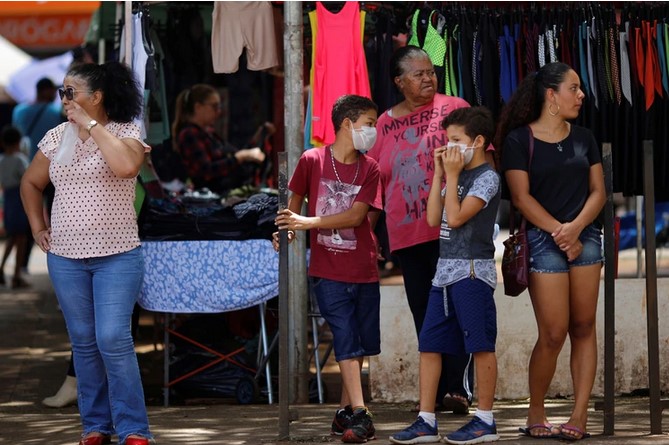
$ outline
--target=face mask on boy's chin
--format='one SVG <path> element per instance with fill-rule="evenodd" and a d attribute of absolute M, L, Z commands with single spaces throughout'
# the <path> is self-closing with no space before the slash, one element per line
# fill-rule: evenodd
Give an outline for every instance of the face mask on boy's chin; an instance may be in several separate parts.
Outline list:
<path fill-rule="evenodd" d="M 364 126 L 358 129 L 352 128 L 352 139 L 354 147 L 357 150 L 361 153 L 364 154 L 373 147 L 377 137 L 377 132 L 375 127 Z"/>

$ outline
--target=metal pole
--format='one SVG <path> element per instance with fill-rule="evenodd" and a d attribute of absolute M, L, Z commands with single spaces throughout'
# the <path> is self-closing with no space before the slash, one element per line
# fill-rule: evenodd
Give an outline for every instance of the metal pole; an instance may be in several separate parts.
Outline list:
<path fill-rule="evenodd" d="M 612 148 L 611 143 L 603 143 L 603 163 L 605 184 L 607 200 L 604 209 L 605 220 L 604 225 L 604 249 L 605 259 L 604 294 L 604 324 L 604 405 L 603 409 L 604 419 L 604 435 L 613 435 L 615 427 L 615 299 L 615 244 L 614 221 L 612 164 Z"/>
<path fill-rule="evenodd" d="M 660 398 L 659 355 L 658 313 L 657 292 L 657 275 L 656 262 L 654 192 L 653 144 L 651 140 L 643 140 L 644 191 L 645 224 L 646 272 L 647 325 L 649 381 L 650 395 L 650 410 L 651 434 L 662 434 L 662 410 Z"/>
<path fill-rule="evenodd" d="M 169 385 L 170 379 L 169 367 L 170 359 L 170 338 L 169 329 L 174 315 L 170 313 L 164 313 L 164 322 L 163 329 L 164 327 L 163 360 L 164 360 L 163 367 L 163 398 L 165 407 L 169 407 L 169 397 L 170 389 Z"/>
<path fill-rule="evenodd" d="M 280 233 L 279 272 L 279 425 L 278 440 L 288 440 L 290 432 L 290 415 L 289 411 L 290 399 L 289 384 L 290 380 L 289 365 L 289 302 L 288 277 L 289 263 L 287 236 L 287 232 L 283 229 Z M 287 194 L 288 177 L 287 170 L 287 152 L 278 153 L 278 173 L 279 207 L 286 208 L 288 199 Z"/>
<path fill-rule="evenodd" d="M 120 43 L 125 45 L 125 60 L 123 61 L 128 67 L 132 69 L 133 56 L 132 45 L 133 28 L 132 15 L 132 1 L 124 1 L 125 8 L 124 21 L 125 34 L 124 32 L 125 42 Z"/>
<path fill-rule="evenodd" d="M 98 64 L 104 64 L 106 56 L 106 47 L 105 40 L 103 39 L 99 39 L 98 44 Z"/>
<path fill-rule="evenodd" d="M 260 359 L 257 363 L 265 362 L 265 375 L 268 394 L 268 403 L 273 405 L 273 389 L 269 356 L 270 351 L 268 343 L 267 331 L 267 327 L 265 318 L 267 303 L 263 301 L 259 306 L 261 326 L 261 340 L 262 352 L 263 356 L 261 361 Z"/>
<path fill-rule="evenodd" d="M 642 222 L 643 206 L 643 197 L 637 196 L 635 200 L 636 209 L 635 207 L 636 225 L 637 231 L 636 235 L 637 255 L 637 278 L 641 278 L 643 276 L 642 269 L 642 265 L 643 261 L 642 257 L 643 253 L 643 240 L 642 236 L 643 226 Z"/>
<path fill-rule="evenodd" d="M 284 3 L 284 93 L 285 145 L 288 156 L 288 177 L 292 174 L 303 151 L 303 135 L 304 111 L 303 92 L 304 88 L 303 75 L 303 19 L 301 2 L 290 1 Z M 306 232 L 298 233 L 289 250 L 289 308 L 289 358 L 291 377 L 291 400 L 300 403 L 308 403 L 308 369 L 309 355 L 307 349 L 307 306 L 306 255 Z"/>

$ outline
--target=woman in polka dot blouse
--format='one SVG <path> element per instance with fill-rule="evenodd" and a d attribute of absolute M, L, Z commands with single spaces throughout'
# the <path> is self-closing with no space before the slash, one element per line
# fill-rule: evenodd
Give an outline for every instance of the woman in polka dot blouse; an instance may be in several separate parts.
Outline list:
<path fill-rule="evenodd" d="M 143 280 L 143 263 L 134 208 L 136 178 L 149 147 L 141 141 L 140 128 L 132 122 L 142 111 L 141 95 L 132 72 L 125 65 L 115 62 L 103 64 L 82 64 L 71 67 L 59 92 L 68 121 L 49 131 L 38 144 L 39 150 L 26 172 L 21 183 L 21 195 L 35 241 L 46 254 L 49 274 L 65 319 L 73 350 L 78 389 L 78 403 L 83 429 L 80 445 L 98 445 L 109 443 L 112 435 L 117 433 L 120 445 L 147 445 L 151 438 L 139 370 L 130 328 L 131 314 Z M 50 181 L 54 184 L 55 192 L 50 224 L 42 217 L 43 190 Z"/>

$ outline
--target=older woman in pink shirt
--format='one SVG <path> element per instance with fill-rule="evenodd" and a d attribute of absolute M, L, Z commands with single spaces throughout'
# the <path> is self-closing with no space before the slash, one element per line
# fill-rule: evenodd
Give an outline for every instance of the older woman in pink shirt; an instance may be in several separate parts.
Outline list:
<path fill-rule="evenodd" d="M 141 96 L 132 73 L 125 65 L 110 61 L 104 65 L 84 64 L 70 68 L 59 92 L 68 121 L 50 130 L 38 145 L 39 150 L 22 179 L 21 195 L 35 241 L 46 254 L 49 274 L 65 319 L 73 350 L 78 389 L 78 403 L 83 429 L 80 445 L 100 445 L 110 443 L 112 434 L 117 434 L 120 445 L 147 445 L 151 439 L 140 374 L 130 329 L 131 314 L 142 284 L 143 263 L 134 208 L 136 178 L 149 147 L 142 142 L 140 130 L 132 120 L 141 113 Z M 56 188 L 50 224 L 42 217 L 43 190 L 50 181 Z"/>

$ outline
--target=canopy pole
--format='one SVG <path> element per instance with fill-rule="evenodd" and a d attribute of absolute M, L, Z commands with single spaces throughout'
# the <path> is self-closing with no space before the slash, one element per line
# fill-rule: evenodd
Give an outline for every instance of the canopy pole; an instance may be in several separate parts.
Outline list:
<path fill-rule="evenodd" d="M 132 70 L 132 53 L 133 55 L 132 46 L 132 35 L 133 30 L 132 25 L 133 25 L 132 16 L 132 1 L 124 1 L 124 33 L 125 39 L 122 43 L 125 47 L 125 53 L 123 62 Z"/>

